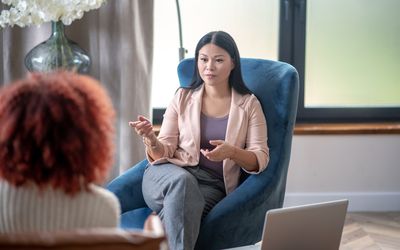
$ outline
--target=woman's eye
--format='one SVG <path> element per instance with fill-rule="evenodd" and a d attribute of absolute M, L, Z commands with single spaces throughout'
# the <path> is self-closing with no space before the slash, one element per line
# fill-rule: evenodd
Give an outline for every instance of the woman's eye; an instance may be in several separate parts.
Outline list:
<path fill-rule="evenodd" d="M 220 62 L 219 63 L 223 62 L 223 59 L 217 59 L 216 62 Z"/>
<path fill-rule="evenodd" d="M 200 58 L 200 61 L 205 62 L 207 62 L 207 59 L 205 58 Z"/>

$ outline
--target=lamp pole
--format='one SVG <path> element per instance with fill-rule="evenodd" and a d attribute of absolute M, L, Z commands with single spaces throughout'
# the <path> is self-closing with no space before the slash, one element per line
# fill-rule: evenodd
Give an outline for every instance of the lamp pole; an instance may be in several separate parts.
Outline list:
<path fill-rule="evenodd" d="M 178 19 L 179 37 L 180 46 L 179 51 L 179 59 L 180 61 L 184 59 L 185 57 L 186 50 L 183 46 L 182 28 L 181 19 L 180 8 L 179 4 L 179 0 L 176 0 L 177 13 Z"/>

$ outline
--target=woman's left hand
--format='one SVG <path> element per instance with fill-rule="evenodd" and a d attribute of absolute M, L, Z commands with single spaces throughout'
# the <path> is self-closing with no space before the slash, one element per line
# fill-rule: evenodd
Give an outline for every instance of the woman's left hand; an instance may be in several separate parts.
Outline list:
<path fill-rule="evenodd" d="M 204 149 L 200 149 L 201 153 L 208 159 L 211 161 L 221 161 L 227 158 L 232 158 L 235 152 L 235 147 L 229 144 L 222 140 L 210 140 L 209 142 L 211 145 L 216 146 L 213 150 Z"/>

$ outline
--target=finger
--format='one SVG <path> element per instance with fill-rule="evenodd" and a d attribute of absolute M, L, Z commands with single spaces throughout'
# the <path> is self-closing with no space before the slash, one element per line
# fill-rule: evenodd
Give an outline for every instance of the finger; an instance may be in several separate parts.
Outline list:
<path fill-rule="evenodd" d="M 209 152 L 208 150 L 200 149 L 200 151 L 203 155 L 205 157 L 208 159 L 210 159 L 209 154 L 208 156 Z"/>
<path fill-rule="evenodd" d="M 145 120 L 146 121 L 141 121 L 140 124 L 141 128 L 153 127 L 152 126 L 152 125 L 149 121 Z"/>
<path fill-rule="evenodd" d="M 222 144 L 225 142 L 222 140 L 210 140 L 209 143 L 214 146 L 217 146 Z"/>
<path fill-rule="evenodd" d="M 213 153 L 213 149 L 211 152 L 210 150 L 207 154 L 206 158 L 211 161 L 219 161 L 218 156 L 214 151 Z"/>
<path fill-rule="evenodd" d="M 148 135 L 152 133 L 153 131 L 153 127 L 151 126 L 144 126 L 139 129 L 143 132 L 144 135 Z"/>
<path fill-rule="evenodd" d="M 218 154 L 217 149 L 212 149 L 214 150 L 209 151 L 207 155 L 210 159 L 212 159 L 218 157 Z"/>
<path fill-rule="evenodd" d="M 146 122 L 150 123 L 150 120 L 144 116 L 140 115 L 139 114 L 138 119 L 139 121 Z"/>
<path fill-rule="evenodd" d="M 136 127 L 139 122 L 140 121 L 131 121 L 127 124 L 129 124 L 129 126 L 134 127 Z"/>
<path fill-rule="evenodd" d="M 146 122 L 138 122 L 136 126 L 134 127 L 140 130 L 145 129 L 152 126 L 150 125 L 152 124 L 150 124 Z"/>
<path fill-rule="evenodd" d="M 205 156 L 209 153 L 209 150 L 207 149 L 200 149 L 201 153 Z"/>

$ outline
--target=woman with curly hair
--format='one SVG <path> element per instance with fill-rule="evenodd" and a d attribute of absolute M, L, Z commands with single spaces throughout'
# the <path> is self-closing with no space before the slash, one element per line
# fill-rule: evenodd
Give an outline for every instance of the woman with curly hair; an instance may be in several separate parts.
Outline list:
<path fill-rule="evenodd" d="M 99 186 L 105 179 L 113 160 L 114 110 L 111 102 L 105 91 L 95 79 L 69 72 L 60 71 L 52 73 L 33 73 L 26 78 L 9 85 L 0 90 L 0 233 L 65 230 L 78 228 L 101 227 L 118 227 L 120 208 L 118 200 L 112 193 Z"/>

